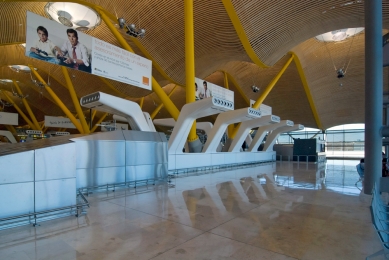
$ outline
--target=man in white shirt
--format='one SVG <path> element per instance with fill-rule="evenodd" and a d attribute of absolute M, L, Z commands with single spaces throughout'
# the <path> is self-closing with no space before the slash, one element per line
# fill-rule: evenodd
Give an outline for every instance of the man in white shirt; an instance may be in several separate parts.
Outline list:
<path fill-rule="evenodd" d="M 65 41 L 61 48 L 61 53 L 58 55 L 60 60 L 60 65 L 69 67 L 77 70 L 81 70 L 90 73 L 91 71 L 88 49 L 82 44 L 78 40 L 78 34 L 76 30 L 72 29 L 67 29 L 68 41 Z"/>
<path fill-rule="evenodd" d="M 38 26 L 37 29 L 37 33 L 39 38 L 30 49 L 30 51 L 28 54 L 29 57 L 37 59 L 56 64 L 58 64 L 58 59 L 57 61 L 56 56 L 55 51 L 59 52 L 61 51 L 59 47 L 58 47 L 52 42 L 48 39 L 48 32 L 46 28 L 42 26 Z"/>
<path fill-rule="evenodd" d="M 203 81 L 203 86 L 204 90 L 203 91 L 200 95 L 200 99 L 207 98 L 211 97 L 212 96 L 211 92 L 208 88 L 207 86 L 207 82 L 205 81 Z"/>

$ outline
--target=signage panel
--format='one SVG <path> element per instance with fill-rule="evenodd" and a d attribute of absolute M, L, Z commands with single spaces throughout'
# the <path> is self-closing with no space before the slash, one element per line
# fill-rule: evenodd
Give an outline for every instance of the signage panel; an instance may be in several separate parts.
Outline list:
<path fill-rule="evenodd" d="M 272 107 L 268 106 L 264 104 L 261 104 L 259 108 L 259 109 L 261 112 L 261 116 L 272 115 Z M 254 105 L 256 101 L 250 99 L 250 107 L 254 107 L 252 106 Z"/>
<path fill-rule="evenodd" d="M 7 125 L 18 125 L 18 115 L 17 113 L 1 112 L 0 113 L 0 124 Z"/>
<path fill-rule="evenodd" d="M 66 128 L 75 129 L 76 128 L 69 118 L 63 117 L 45 116 L 45 126 L 48 127 L 53 127 Z M 77 119 L 78 121 L 80 120 L 78 119 Z"/>
<path fill-rule="evenodd" d="M 70 28 L 30 12 L 27 12 L 26 50 L 25 55 L 29 57 L 55 64 L 97 75 L 146 89 L 151 90 L 151 76 L 152 65 L 151 61 L 140 56 Z"/>

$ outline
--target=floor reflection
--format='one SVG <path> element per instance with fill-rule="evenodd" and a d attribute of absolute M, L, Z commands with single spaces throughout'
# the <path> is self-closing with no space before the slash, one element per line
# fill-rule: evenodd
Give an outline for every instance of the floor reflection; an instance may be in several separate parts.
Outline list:
<path fill-rule="evenodd" d="M 204 172 L 190 176 L 176 176 L 170 184 L 164 183 L 154 186 L 117 190 L 91 194 L 88 198 L 91 204 L 87 215 L 79 218 L 68 218 L 45 222 L 36 228 L 29 226 L 0 231 L 0 259 L 52 259 L 56 258 L 67 259 L 263 259 L 361 259 L 381 248 L 371 225 L 369 209 L 370 197 L 362 193 L 355 187 L 355 183 L 359 178 L 355 166 L 359 161 L 343 161 L 329 160 L 325 163 L 278 162 L 260 165 L 254 167 L 215 172 Z"/>

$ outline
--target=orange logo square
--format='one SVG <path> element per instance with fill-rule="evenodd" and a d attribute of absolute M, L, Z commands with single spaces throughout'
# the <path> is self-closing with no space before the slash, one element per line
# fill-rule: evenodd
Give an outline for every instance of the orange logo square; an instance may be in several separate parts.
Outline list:
<path fill-rule="evenodd" d="M 147 77 L 142 76 L 142 83 L 145 85 L 149 85 L 149 78 Z"/>

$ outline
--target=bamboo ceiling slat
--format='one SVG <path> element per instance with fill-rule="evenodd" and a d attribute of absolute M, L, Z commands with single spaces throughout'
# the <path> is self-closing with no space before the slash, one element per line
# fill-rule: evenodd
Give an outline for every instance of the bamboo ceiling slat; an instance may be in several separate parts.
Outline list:
<path fill-rule="evenodd" d="M 339 86 L 329 53 L 336 64 L 341 64 L 348 60 L 347 51 L 350 44 L 350 39 L 344 42 L 325 44 L 313 39 L 316 35 L 337 29 L 358 27 L 364 25 L 363 1 L 343 1 L 339 0 L 317 1 L 302 0 L 298 1 L 253 1 L 231 0 L 253 50 L 264 63 L 273 66 L 267 69 L 260 69 L 252 63 L 245 51 L 221 1 L 206 1 L 194 0 L 195 50 L 195 76 L 224 86 L 223 74 L 219 70 L 224 70 L 234 77 L 242 88 L 247 97 L 255 100 L 264 88 L 278 72 L 288 57 L 287 53 L 292 50 L 297 54 L 301 62 L 321 121 L 325 128 L 344 123 L 363 122 L 364 118 L 364 49 L 363 34 L 355 38 L 352 46 L 350 67 L 343 81 L 343 88 Z M 182 1 L 171 0 L 161 1 L 142 0 L 129 2 L 125 0 L 87 0 L 101 6 L 109 12 L 125 18 L 128 23 L 134 23 L 139 27 L 146 29 L 146 36 L 138 41 L 169 78 L 183 86 L 185 82 L 184 5 Z M 41 96 L 33 84 L 29 75 L 14 72 L 5 66 L 13 64 L 31 64 L 37 68 L 44 79 L 50 79 L 52 88 L 71 111 L 76 113 L 65 85 L 61 67 L 25 57 L 23 48 L 16 45 L 0 46 L 0 78 L 9 78 L 18 80 L 32 105 L 44 113 L 59 115 L 63 114 L 44 90 Z M 273 106 L 274 113 L 280 116 L 308 126 L 316 125 L 296 67 L 293 61 L 264 103 Z M 0 44 L 6 44 L 25 41 L 25 15 L 28 10 L 45 17 L 43 8 L 46 2 L 27 2 L 0 2 Z M 78 97 L 97 91 L 101 91 L 119 96 L 117 92 L 108 87 L 98 78 L 82 72 L 69 70 Z M 114 81 L 108 80 L 117 91 L 121 92 L 120 96 L 137 101 L 141 96 L 146 96 L 144 106 L 150 114 L 161 101 L 150 91 Z M 90 35 L 118 46 L 120 46 L 103 21 L 99 27 L 86 32 Z M 179 110 L 185 103 L 185 88 L 178 87 L 171 98 Z M 158 72 L 153 64 L 153 75 L 168 94 L 174 86 Z M 389 29 L 389 0 L 383 0 L 383 27 Z M 145 56 L 124 30 L 119 30 L 124 37 L 137 54 Z M 247 105 L 230 81 L 230 88 L 235 91 L 236 109 Z M 170 117 L 164 107 L 156 117 Z M 254 84 L 262 88 L 259 93 L 253 93 L 250 87 Z M 387 83 L 388 75 L 385 69 L 385 91 L 389 91 Z M 0 85 L 0 89 L 7 89 L 7 86 Z"/>

